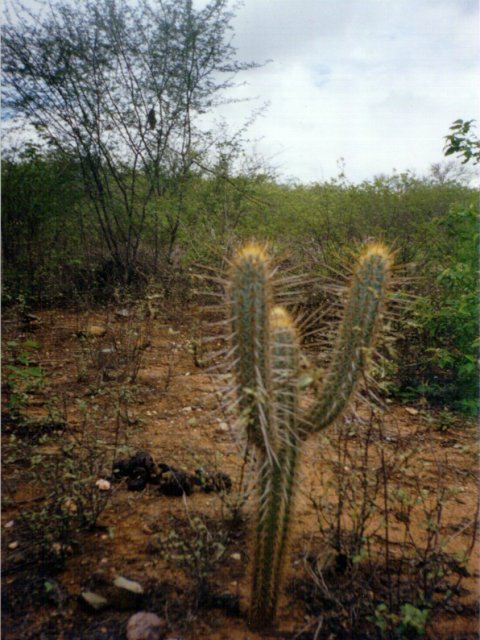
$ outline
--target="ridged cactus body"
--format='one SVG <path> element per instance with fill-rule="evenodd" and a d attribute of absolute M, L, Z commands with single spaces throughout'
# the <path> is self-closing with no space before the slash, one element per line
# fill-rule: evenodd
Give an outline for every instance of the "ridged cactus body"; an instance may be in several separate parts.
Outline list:
<path fill-rule="evenodd" d="M 232 262 L 228 290 L 228 304 L 231 325 L 233 366 L 240 417 L 249 443 L 256 448 L 258 463 L 258 477 L 254 559 L 250 615 L 252 623 L 258 626 L 268 624 L 274 619 L 279 595 L 293 511 L 296 482 L 302 443 L 308 435 L 325 428 L 341 415 L 348 404 L 374 340 L 379 314 L 385 297 L 392 265 L 391 255 L 383 245 L 375 243 L 366 246 L 360 255 L 352 275 L 339 332 L 330 367 L 320 384 L 321 371 L 312 370 L 309 377 L 314 380 L 315 402 L 307 414 L 303 415 L 300 408 L 300 341 L 295 322 L 283 307 L 274 305 L 273 268 L 265 248 L 250 242 L 238 251 Z"/>

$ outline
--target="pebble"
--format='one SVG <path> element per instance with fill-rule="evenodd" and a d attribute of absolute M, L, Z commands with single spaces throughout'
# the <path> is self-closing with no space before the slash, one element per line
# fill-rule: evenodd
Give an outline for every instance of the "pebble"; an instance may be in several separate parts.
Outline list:
<path fill-rule="evenodd" d="M 239 553 L 234 553 L 232 554 L 231 554 L 230 558 L 236 561 L 241 561 L 241 554 Z"/>
<path fill-rule="evenodd" d="M 125 610 L 138 608 L 144 593 L 142 585 L 135 581 L 126 578 L 122 576 L 117 576 L 114 581 L 114 589 L 111 595 L 112 599 L 112 602 L 117 609 Z"/>
<path fill-rule="evenodd" d="M 128 619 L 126 635 L 127 640 L 160 640 L 164 627 L 164 623 L 156 614 L 142 611 L 135 614 Z"/>
<path fill-rule="evenodd" d="M 19 545 L 19 542 L 17 541 L 15 541 L 8 544 L 8 548 L 12 550 L 16 549 Z"/>
<path fill-rule="evenodd" d="M 111 484 L 108 480 L 102 479 L 98 479 L 95 484 L 96 487 L 101 491 L 106 491 L 110 490 L 111 486 Z"/>
<path fill-rule="evenodd" d="M 104 608 L 108 605 L 107 599 L 100 595 L 90 591 L 86 591 L 81 593 L 81 599 L 91 608 L 98 611 Z"/>

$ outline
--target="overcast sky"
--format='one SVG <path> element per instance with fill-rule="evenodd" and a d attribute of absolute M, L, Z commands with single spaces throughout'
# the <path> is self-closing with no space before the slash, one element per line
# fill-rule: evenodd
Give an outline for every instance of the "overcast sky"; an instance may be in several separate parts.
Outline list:
<path fill-rule="evenodd" d="M 241 61 L 270 62 L 264 66 L 241 74 L 244 84 L 229 94 L 235 98 L 256 98 L 251 101 L 228 105 L 221 111 L 232 131 L 240 127 L 254 110 L 268 102 L 267 108 L 250 129 L 248 136 L 257 142 L 248 147 L 249 153 L 259 155 L 274 169 L 281 180 L 322 181 L 339 175 L 339 159 L 344 158 L 346 177 L 355 182 L 383 173 L 410 169 L 425 175 L 432 163 L 442 161 L 444 138 L 453 120 L 477 118 L 479 107 L 480 52 L 478 0 L 245 0 L 236 10 L 233 41 Z M 193 0 L 196 7 L 204 6 L 208 0 Z M 26 0 L 31 7 L 34 0 Z"/>
<path fill-rule="evenodd" d="M 255 148 L 278 172 L 282 179 L 294 178 L 306 182 L 325 180 L 338 175 L 338 159 L 344 157 L 347 177 L 354 181 L 372 178 L 375 174 L 412 169 L 421 174 L 427 172 L 431 163 L 442 160 L 443 139 L 454 119 L 476 119 L 479 105 L 478 82 L 480 75 L 478 3 L 472 0 L 244 0 L 233 23 L 239 59 L 261 62 L 271 58 L 272 63 L 241 75 L 247 84 L 235 90 L 235 97 L 258 97 L 254 103 L 232 105 L 222 111 L 233 127 L 244 121 L 254 106 L 268 100 L 268 108 L 251 129 L 250 136 L 259 139 Z"/>

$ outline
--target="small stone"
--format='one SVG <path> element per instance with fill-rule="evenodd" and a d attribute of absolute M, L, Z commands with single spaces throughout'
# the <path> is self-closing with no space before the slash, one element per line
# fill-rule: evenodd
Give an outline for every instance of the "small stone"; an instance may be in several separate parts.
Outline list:
<path fill-rule="evenodd" d="M 148 612 L 139 612 L 135 614 L 128 620 L 126 634 L 128 640 L 160 640 L 164 626 L 164 622 L 155 614 Z"/>
<path fill-rule="evenodd" d="M 241 561 L 241 554 L 239 553 L 234 553 L 230 555 L 230 557 L 231 559 L 237 561 Z"/>
<path fill-rule="evenodd" d="M 229 427 L 227 423 L 223 421 L 219 423 L 217 430 L 221 433 L 225 433 L 229 431 Z"/>
<path fill-rule="evenodd" d="M 8 546 L 9 549 L 14 550 L 19 546 L 19 542 L 17 541 L 16 541 L 9 543 Z"/>
<path fill-rule="evenodd" d="M 87 336 L 98 337 L 102 337 L 105 335 L 106 331 L 106 327 L 97 325 L 89 325 L 86 330 L 85 332 Z"/>
<path fill-rule="evenodd" d="M 95 484 L 96 487 L 101 491 L 106 491 L 110 490 L 111 486 L 111 484 L 108 480 L 104 479 L 98 479 Z"/>
<path fill-rule="evenodd" d="M 114 586 L 120 588 L 125 589 L 133 593 L 139 594 L 143 594 L 144 590 L 141 584 L 135 581 L 126 578 L 122 576 L 117 576 L 114 581 Z"/>
<path fill-rule="evenodd" d="M 64 509 L 70 513 L 76 513 L 78 509 L 77 505 L 74 499 L 70 497 L 67 497 L 64 501 Z"/>
<path fill-rule="evenodd" d="M 135 581 L 126 578 L 122 576 L 118 576 L 114 581 L 114 589 L 112 593 L 112 598 L 116 607 L 123 610 L 133 609 L 137 608 L 141 602 L 144 592 L 142 585 Z"/>
<path fill-rule="evenodd" d="M 11 520 L 7 522 L 4 526 L 8 529 L 13 527 L 14 525 L 14 520 Z"/>
<path fill-rule="evenodd" d="M 81 599 L 91 608 L 98 611 L 104 608 L 108 605 L 107 599 L 100 595 L 96 593 L 90 591 L 86 591 L 81 593 Z"/>
<path fill-rule="evenodd" d="M 419 411 L 417 409 L 410 407 L 405 407 L 405 411 L 411 415 L 416 416 L 414 415 L 418 415 Z"/>

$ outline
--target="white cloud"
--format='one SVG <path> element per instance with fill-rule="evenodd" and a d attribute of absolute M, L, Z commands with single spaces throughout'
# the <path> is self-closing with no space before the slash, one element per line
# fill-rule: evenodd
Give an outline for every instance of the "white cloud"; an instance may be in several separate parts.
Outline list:
<path fill-rule="evenodd" d="M 282 177 L 294 176 L 305 181 L 321 180 L 336 175 L 338 157 L 345 157 L 347 174 L 352 180 L 361 180 L 393 169 L 426 171 L 431 163 L 442 159 L 443 136 L 454 119 L 475 117 L 478 107 L 478 25 L 476 3 L 469 0 L 402 0 L 392 3 L 381 0 L 301 0 L 246 0 L 234 23 L 239 59 L 261 61 L 272 57 L 273 63 L 243 75 L 248 83 L 235 91 L 235 97 L 256 96 L 271 103 L 268 112 L 252 127 L 251 136 L 261 138 L 256 148 L 268 158 L 273 157 Z M 243 103 L 225 107 L 222 111 L 231 123 L 240 123 L 248 114 L 251 104 Z"/>
<path fill-rule="evenodd" d="M 431 163 L 442 160 L 443 139 L 454 119 L 476 117 L 479 105 L 478 82 L 480 75 L 478 4 L 475 0 L 323 0 L 244 0 L 233 23 L 239 60 L 260 62 L 271 59 L 267 66 L 241 74 L 245 84 L 232 91 L 231 97 L 242 99 L 254 96 L 258 102 L 241 102 L 224 106 L 219 112 L 209 115 L 212 120 L 222 113 L 232 129 L 242 126 L 255 106 L 267 101 L 270 108 L 251 126 L 250 137 L 259 140 L 251 148 L 265 157 L 278 171 L 281 178 L 295 177 L 303 181 L 323 180 L 338 175 L 338 158 L 345 157 L 347 177 L 355 181 L 371 178 L 375 174 L 408 169 L 425 172 Z M 208 0 L 196 0 L 196 6 L 204 6 Z"/>

